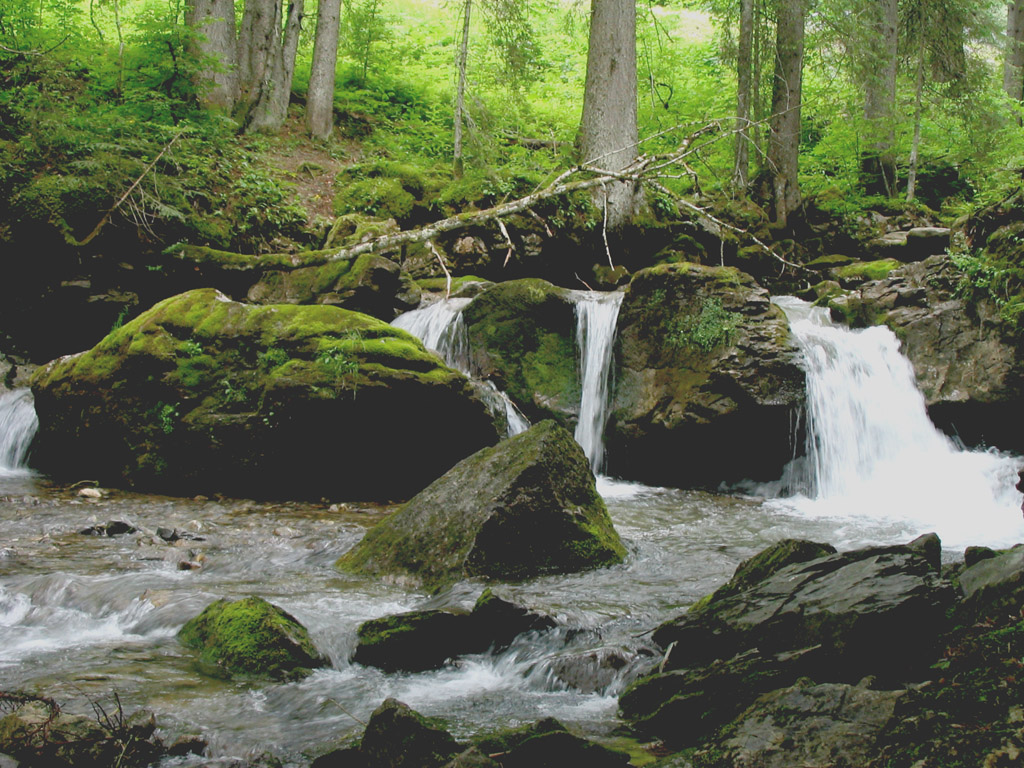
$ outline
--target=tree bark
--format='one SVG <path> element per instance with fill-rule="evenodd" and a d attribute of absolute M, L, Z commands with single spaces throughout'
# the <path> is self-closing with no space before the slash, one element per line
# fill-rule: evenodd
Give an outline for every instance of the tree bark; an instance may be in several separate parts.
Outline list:
<path fill-rule="evenodd" d="M 186 12 L 186 23 L 193 33 L 192 52 L 204 60 L 204 67 L 194 80 L 200 104 L 208 108 L 215 108 L 229 112 L 233 109 L 235 88 L 236 32 L 234 9 L 234 0 L 190 0 Z"/>
<path fill-rule="evenodd" d="M 464 15 L 461 44 L 457 60 L 458 79 L 453 128 L 453 170 L 455 178 L 460 178 L 463 174 L 464 167 L 463 158 L 463 132 L 467 70 L 472 0 L 464 0 Z"/>
<path fill-rule="evenodd" d="M 798 159 L 802 90 L 802 68 L 803 62 L 805 13 L 804 0 L 781 0 L 778 9 L 775 77 L 774 78 L 768 154 L 769 173 L 771 180 L 773 219 L 778 226 L 785 227 L 791 213 L 799 207 L 801 200 L 798 178 L 799 163 Z"/>
<path fill-rule="evenodd" d="M 906 198 L 906 202 L 913 202 L 916 194 L 916 179 L 918 166 L 919 150 L 921 138 L 921 128 L 923 104 L 924 77 L 926 53 L 926 42 L 923 36 L 920 37 L 917 59 L 917 69 L 915 87 L 914 129 L 911 149 L 908 166 L 908 176 Z"/>
<path fill-rule="evenodd" d="M 617 173 L 626 168 L 637 158 L 638 129 L 637 120 L 636 17 L 635 0 L 592 0 L 586 82 L 578 145 L 581 163 Z M 635 184 L 627 182 L 612 182 L 595 192 L 595 202 L 607 212 L 607 227 L 615 229 L 631 220 L 641 206 L 642 194 Z"/>
<path fill-rule="evenodd" d="M 279 33 L 280 43 L 272 49 L 260 94 L 260 98 L 253 110 L 250 120 L 246 128 L 247 132 L 275 132 L 282 127 L 287 115 L 304 5 L 304 0 L 290 0 L 287 21 L 283 33 Z"/>
<path fill-rule="evenodd" d="M 1024 97 L 1024 0 L 1010 0 L 1007 9 L 1007 45 L 1004 62 L 1003 87 L 1008 97 L 1015 102 L 1020 102 Z"/>
<path fill-rule="evenodd" d="M 329 138 L 333 129 L 333 110 L 340 24 L 341 0 L 320 0 L 319 4 L 305 115 L 307 128 L 311 136 L 318 139 L 325 140 Z"/>
<path fill-rule="evenodd" d="M 258 103 L 270 63 L 272 51 L 279 45 L 280 35 L 282 0 L 246 0 L 236 48 L 236 72 L 235 115 L 244 122 L 254 106 Z"/>
<path fill-rule="evenodd" d="M 749 150 L 750 138 L 749 131 L 751 111 L 751 91 L 753 55 L 754 0 L 740 0 L 740 10 L 737 65 L 737 125 L 733 186 L 742 194 L 746 191 L 749 178 Z"/>
<path fill-rule="evenodd" d="M 862 7 L 868 34 L 861 42 L 863 47 L 861 69 L 865 96 L 864 115 L 867 125 L 867 150 L 860 157 L 861 177 L 866 191 L 870 194 L 881 194 L 892 198 L 897 194 L 896 178 L 895 137 L 898 13 L 897 0 L 866 0 Z"/>

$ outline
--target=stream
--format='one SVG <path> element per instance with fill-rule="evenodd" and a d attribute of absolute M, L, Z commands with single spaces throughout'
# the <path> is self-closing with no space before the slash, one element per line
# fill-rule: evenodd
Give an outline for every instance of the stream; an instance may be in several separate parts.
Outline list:
<path fill-rule="evenodd" d="M 1020 494 L 1013 489 L 1021 459 L 993 452 L 964 452 L 916 415 L 924 406 L 903 390 L 913 386 L 889 337 L 839 329 L 799 307 L 786 309 L 809 359 L 822 349 L 820 373 L 809 367 L 808 450 L 777 483 L 715 493 L 649 487 L 599 476 L 598 487 L 630 555 L 620 567 L 496 586 L 499 596 L 556 615 L 564 629 L 519 638 L 505 653 L 473 656 L 435 672 L 391 674 L 349 663 L 359 622 L 412 608 L 471 605 L 485 585 L 466 582 L 434 597 L 335 571 L 333 563 L 391 508 L 366 504 L 307 504 L 161 497 L 111 490 L 100 498 L 85 497 L 33 474 L 23 459 L 27 392 L 0 395 L 0 594 L 0 690 L 22 689 L 52 696 L 69 711 L 91 714 L 94 701 L 111 710 L 115 692 L 126 710 L 152 709 L 166 741 L 188 734 L 203 734 L 211 757 L 226 760 L 272 752 L 289 765 L 306 765 L 316 749 L 361 730 L 371 711 L 391 695 L 426 715 L 442 717 L 457 738 L 553 716 L 584 735 L 608 738 L 616 726 L 617 698 L 635 667 L 651 657 L 644 634 L 726 581 L 740 561 L 781 538 L 801 537 L 848 549 L 869 544 L 905 542 L 925 532 L 938 531 L 948 558 L 960 557 L 966 544 L 1005 546 L 1024 540 Z M 175 641 L 177 629 L 214 599 L 258 594 L 298 617 L 332 665 L 294 684 L 216 680 L 197 672 L 193 655 Z M 820 414 L 814 404 L 819 378 L 835 377 L 849 391 L 859 382 L 897 389 L 857 396 L 849 406 L 823 382 Z M 130 523 L 138 532 L 110 537 L 79 532 L 114 520 Z M 847 344 L 883 348 L 876 363 L 867 352 L 836 376 L 833 365 L 846 365 Z M 896 437 L 883 430 L 912 411 Z M 874 453 L 852 457 L 841 449 L 852 444 Z M 874 417 L 878 399 L 896 408 Z"/>

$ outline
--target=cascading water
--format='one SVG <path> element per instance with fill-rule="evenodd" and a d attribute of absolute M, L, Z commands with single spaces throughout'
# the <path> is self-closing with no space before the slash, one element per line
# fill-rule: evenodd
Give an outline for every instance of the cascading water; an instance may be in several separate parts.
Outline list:
<path fill-rule="evenodd" d="M 782 492 L 796 495 L 791 501 L 807 512 L 856 518 L 870 517 L 889 520 L 907 530 L 935 530 L 949 549 L 973 544 L 1008 545 L 1020 541 L 1024 530 L 1021 517 L 1021 495 L 1014 489 L 1020 460 L 994 452 L 962 450 L 930 422 L 909 361 L 901 354 L 897 337 L 884 325 L 855 331 L 832 324 L 826 310 L 814 308 L 795 298 L 781 297 L 774 300 L 790 317 L 792 333 L 802 353 L 807 380 L 806 455 L 793 462 L 782 482 Z"/>
<path fill-rule="evenodd" d="M 469 361 L 469 345 L 468 336 L 462 316 L 462 311 L 472 299 L 457 298 L 439 301 L 424 307 L 403 314 L 393 321 L 392 325 L 407 331 L 421 340 L 426 347 L 435 351 L 448 366 L 472 377 Z M 480 394 L 491 401 L 487 405 L 495 410 L 503 411 L 507 422 L 509 437 L 529 429 L 530 423 L 519 411 L 509 397 L 488 380 Z"/>
<path fill-rule="evenodd" d="M 26 464 L 29 447 L 37 429 L 38 423 L 30 389 L 19 389 L 0 394 L 0 477 L 29 474 Z"/>
<path fill-rule="evenodd" d="M 580 352 L 581 397 L 579 418 L 574 436 L 583 449 L 595 474 L 600 473 L 604 463 L 604 449 L 603 434 L 608 416 L 612 354 L 618 315 L 624 294 L 620 292 L 606 293 L 589 292 L 581 294 L 575 308 L 577 324 L 577 342 Z"/>

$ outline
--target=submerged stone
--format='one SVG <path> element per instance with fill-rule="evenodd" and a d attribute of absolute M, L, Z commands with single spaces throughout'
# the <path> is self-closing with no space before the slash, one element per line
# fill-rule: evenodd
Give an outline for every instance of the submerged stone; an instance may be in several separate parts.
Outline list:
<path fill-rule="evenodd" d="M 290 614 L 259 597 L 250 597 L 239 601 L 217 600 L 184 625 L 178 634 L 179 641 L 187 647 L 200 652 L 199 659 L 203 664 L 214 666 L 224 674 L 275 680 L 301 678 L 327 663 L 313 645 L 305 628 Z"/>
<path fill-rule="evenodd" d="M 147 490 L 185 495 L 220 493 L 245 497 L 407 499 L 475 450 L 498 440 L 491 418 L 465 376 L 446 367 L 409 334 L 368 316 L 330 306 L 244 305 L 208 288 L 170 297 L 112 333 L 87 352 L 57 360 L 39 370 L 32 383 L 40 425 L 32 455 L 39 469 L 58 475 L 88 476 Z"/>
<path fill-rule="evenodd" d="M 464 578 L 519 580 L 547 574 L 573 572 L 619 563 L 626 553 L 599 494 L 587 458 L 569 433 L 552 421 L 545 421 L 525 432 L 467 458 L 370 531 L 360 543 L 337 562 L 343 570 L 377 575 L 435 590 Z"/>

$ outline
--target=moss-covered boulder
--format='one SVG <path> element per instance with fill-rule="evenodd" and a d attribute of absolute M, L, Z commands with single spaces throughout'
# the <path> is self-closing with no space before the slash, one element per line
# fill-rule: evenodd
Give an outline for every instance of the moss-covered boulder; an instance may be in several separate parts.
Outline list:
<path fill-rule="evenodd" d="M 437 722 L 423 716 L 400 701 L 389 697 L 372 713 L 361 740 L 359 751 L 368 768 L 439 768 L 463 750 L 452 735 Z"/>
<path fill-rule="evenodd" d="M 776 479 L 793 454 L 791 417 L 804 398 L 804 375 L 789 339 L 788 321 L 751 277 L 732 268 L 676 263 L 646 269 L 634 274 L 619 313 L 616 357 L 618 361 L 613 409 L 606 432 L 607 471 L 615 475 L 661 485 L 688 486 L 717 486 L 720 482 L 745 478 Z"/>
<path fill-rule="evenodd" d="M 292 616 L 280 608 L 258 597 L 251 597 L 236 601 L 219 600 L 209 605 L 197 616 L 187 622 L 178 633 L 178 639 L 186 647 L 198 651 L 203 668 L 216 670 L 216 674 L 278 680 L 303 678 L 316 668 L 324 666 L 326 662 L 313 645 L 305 628 Z"/>
<path fill-rule="evenodd" d="M 539 279 L 529 278 L 499 283 L 486 289 L 462 312 L 470 341 L 472 370 L 480 377 L 491 380 L 510 397 L 532 423 L 550 417 L 568 427 L 579 413 L 580 383 L 577 367 L 575 305 L 570 292 Z"/>
<path fill-rule="evenodd" d="M 630 755 L 573 734 L 557 719 L 549 717 L 532 724 L 484 736 L 477 741 L 476 747 L 485 754 L 497 755 L 503 768 L 559 768 L 563 766 L 586 766 L 590 768 L 611 768 L 630 765 Z"/>
<path fill-rule="evenodd" d="M 361 542 L 337 562 L 343 570 L 373 574 L 435 590 L 468 576 L 496 580 L 520 580 L 546 574 L 571 572 L 620 563 L 626 553 L 596 487 L 586 456 L 568 432 L 549 419 L 496 446 L 482 450 L 463 461 L 407 503 L 402 509 L 369 531 Z"/>
<path fill-rule="evenodd" d="M 94 478 L 106 484 L 123 485 L 183 495 L 219 493 L 252 497 L 323 498 L 408 498 L 466 456 L 498 439 L 490 418 L 465 376 L 449 369 L 410 335 L 369 316 L 329 306 L 253 306 L 234 302 L 212 289 L 194 291 L 167 299 L 114 332 L 89 351 L 54 361 L 38 371 L 31 382 L 40 423 L 32 458 L 38 468 L 56 475 Z"/>

